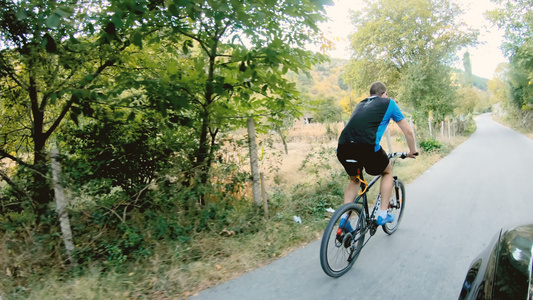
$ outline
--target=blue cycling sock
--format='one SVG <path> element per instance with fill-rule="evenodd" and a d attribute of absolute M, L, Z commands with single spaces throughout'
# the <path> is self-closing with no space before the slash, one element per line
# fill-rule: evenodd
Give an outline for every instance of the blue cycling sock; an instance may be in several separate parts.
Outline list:
<path fill-rule="evenodd" d="M 343 229 L 348 232 L 352 232 L 353 230 L 353 229 L 349 221 L 348 220 L 348 215 L 346 214 L 344 214 L 341 218 L 339 225 L 339 227 Z"/>

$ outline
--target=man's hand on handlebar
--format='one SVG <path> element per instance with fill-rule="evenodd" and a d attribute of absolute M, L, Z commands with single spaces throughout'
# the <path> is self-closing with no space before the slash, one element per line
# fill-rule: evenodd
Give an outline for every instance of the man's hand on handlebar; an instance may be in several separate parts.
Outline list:
<path fill-rule="evenodd" d="M 418 157 L 419 153 L 417 152 L 408 152 L 407 155 L 407 157 L 412 158 L 416 158 L 417 155 Z"/>

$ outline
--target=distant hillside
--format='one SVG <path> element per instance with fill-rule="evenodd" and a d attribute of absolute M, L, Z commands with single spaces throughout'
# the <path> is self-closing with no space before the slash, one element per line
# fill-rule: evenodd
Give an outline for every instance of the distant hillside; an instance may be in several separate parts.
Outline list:
<path fill-rule="evenodd" d="M 477 76 L 473 74 L 473 86 L 479 89 L 484 91 L 488 91 L 488 88 L 487 84 L 489 80 L 485 78 Z M 461 69 L 453 68 L 452 71 L 456 73 L 456 77 L 455 75 L 456 80 L 456 84 L 464 85 L 464 83 L 466 80 L 465 72 Z"/>
<path fill-rule="evenodd" d="M 345 120 L 349 117 L 351 111 L 358 97 L 354 95 L 349 96 L 349 87 L 343 82 L 342 75 L 350 60 L 333 58 L 328 62 L 317 65 L 313 67 L 308 76 L 302 73 L 289 75 L 296 81 L 298 88 L 302 94 L 304 109 L 305 113 L 312 116 L 313 120 L 317 122 L 335 122 Z M 464 71 L 457 68 L 452 68 L 452 81 L 458 87 L 465 87 L 470 86 L 467 79 Z M 472 82 L 473 87 L 484 92 L 488 91 L 488 79 L 473 75 L 469 82 Z M 476 102 L 488 102 L 483 92 L 479 97 L 486 100 Z M 465 101 L 460 100 L 461 106 L 464 106 Z M 472 108 L 464 108 L 471 111 Z M 469 105 L 474 107 L 475 104 Z M 488 106 L 479 104 L 484 107 Z M 358 95 L 363 97 L 365 95 Z"/>

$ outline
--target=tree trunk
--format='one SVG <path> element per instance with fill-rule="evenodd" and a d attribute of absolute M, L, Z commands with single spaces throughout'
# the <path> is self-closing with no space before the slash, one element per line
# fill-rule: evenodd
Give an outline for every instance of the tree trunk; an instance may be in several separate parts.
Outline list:
<path fill-rule="evenodd" d="M 261 204 L 261 197 L 260 178 L 258 166 L 257 148 L 255 136 L 255 128 L 253 116 L 248 119 L 248 133 L 249 139 L 250 161 L 252 174 L 253 184 L 253 194 L 254 204 L 258 206 L 262 205 Z"/>
<path fill-rule="evenodd" d="M 46 137 L 43 132 L 44 124 L 44 113 L 39 104 L 36 82 L 33 74 L 30 70 L 29 86 L 28 90 L 31 103 L 31 110 L 33 119 L 32 126 L 32 137 L 34 145 L 34 160 L 33 164 L 36 170 L 33 174 L 33 180 L 31 196 L 36 202 L 35 209 L 37 216 L 37 222 L 40 223 L 47 211 L 47 207 L 50 201 L 50 191 L 46 177 L 47 169 L 47 154 L 45 150 Z"/>
<path fill-rule="evenodd" d="M 68 258 L 69 262 L 75 266 L 75 261 L 73 257 L 74 251 L 75 250 L 71 228 L 69 219 L 68 214 L 66 210 L 66 199 L 65 199 L 63 187 L 61 183 L 61 167 L 58 158 L 59 153 L 57 149 L 53 149 L 51 153 L 51 162 L 53 181 L 54 191 L 56 203 L 56 209 L 60 223 L 63 240 Z"/>
<path fill-rule="evenodd" d="M 208 116 L 206 111 L 202 121 L 202 126 L 200 134 L 200 138 L 198 150 L 196 154 L 196 162 L 194 163 L 196 176 L 201 185 L 206 184 L 208 180 L 208 174 L 209 170 L 207 166 L 207 160 L 209 151 L 208 134 Z M 205 204 L 205 193 L 200 194 L 200 203 L 203 207 Z"/>
<path fill-rule="evenodd" d="M 276 126 L 275 129 L 275 130 L 279 135 L 282 141 L 284 148 L 285 154 L 288 155 L 288 147 L 287 145 L 285 136 L 284 136 L 280 127 Z"/>

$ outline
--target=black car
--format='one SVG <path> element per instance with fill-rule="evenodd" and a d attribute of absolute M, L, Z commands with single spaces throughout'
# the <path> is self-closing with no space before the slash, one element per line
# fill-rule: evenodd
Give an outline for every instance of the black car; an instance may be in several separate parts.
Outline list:
<path fill-rule="evenodd" d="M 506 229 L 502 229 L 493 239 L 489 245 L 473 262 L 465 278 L 459 299 L 532 299 L 533 286 L 532 283 L 532 256 L 533 234 L 533 224 Z"/>

